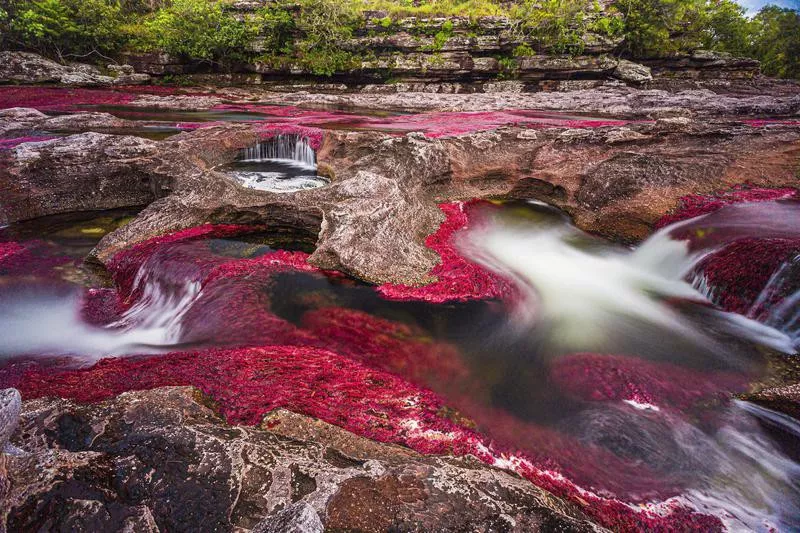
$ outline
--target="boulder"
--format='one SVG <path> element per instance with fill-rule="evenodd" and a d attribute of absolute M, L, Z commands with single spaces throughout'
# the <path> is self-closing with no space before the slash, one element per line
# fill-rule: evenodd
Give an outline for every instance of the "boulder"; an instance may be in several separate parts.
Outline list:
<path fill-rule="evenodd" d="M 77 63 L 75 64 L 63 65 L 34 53 L 22 52 L 0 51 L 0 83 L 34 84 L 43 83 L 59 83 L 69 86 L 100 86 L 141 84 L 150 81 L 150 77 L 120 70 L 117 77 L 103 75 L 98 68 L 91 65 Z"/>
<path fill-rule="evenodd" d="M 0 390 L 0 454 L 6 450 L 9 443 L 9 439 L 16 429 L 19 423 L 22 403 L 20 393 L 16 389 L 10 388 L 8 389 Z"/>
<path fill-rule="evenodd" d="M 10 457 L 7 468 L 10 487 L 0 504 L 5 530 L 22 531 L 50 528 L 76 530 L 151 531 L 181 529 L 321 532 L 325 530 L 352 531 L 421 530 L 433 531 L 500 530 L 522 525 L 578 531 L 599 531 L 576 507 L 516 476 L 468 458 L 422 456 L 406 448 L 374 442 L 318 420 L 282 410 L 273 411 L 259 428 L 229 425 L 213 411 L 208 400 L 195 389 L 175 387 L 124 393 L 112 400 L 86 406 L 59 399 L 41 399 L 24 402 L 21 423 L 11 442 L 25 450 L 25 456 Z"/>
<path fill-rule="evenodd" d="M 641 84 L 654 80 L 650 69 L 649 67 L 623 59 L 618 61 L 618 63 L 613 73 L 614 77 L 626 82 L 634 84 Z"/>

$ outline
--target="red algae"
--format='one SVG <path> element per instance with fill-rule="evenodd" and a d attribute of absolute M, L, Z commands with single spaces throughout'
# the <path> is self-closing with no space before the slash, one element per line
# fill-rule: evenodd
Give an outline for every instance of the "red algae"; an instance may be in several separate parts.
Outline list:
<path fill-rule="evenodd" d="M 701 525 L 712 530 L 720 529 L 719 520 L 678 508 L 666 516 L 635 510 L 619 501 L 605 499 L 582 490 L 563 478 L 539 467 L 531 460 L 498 451 L 472 430 L 460 426 L 442 414 L 443 402 L 437 395 L 391 374 L 370 368 L 361 363 L 323 349 L 297 346 L 272 347 L 175 353 L 162 356 L 103 360 L 90 368 L 79 369 L 47 368 L 35 364 L 9 365 L 0 370 L 0 384 L 19 388 L 25 399 L 54 395 L 84 402 L 95 402 L 114 397 L 122 392 L 172 385 L 194 385 L 216 401 L 222 414 L 232 423 L 257 424 L 273 409 L 283 408 L 315 417 L 371 439 L 406 445 L 421 453 L 434 454 L 474 455 L 487 463 L 513 469 L 539 485 L 586 507 L 586 511 L 602 523 L 618 530 L 680 530 L 691 525 Z"/>
<path fill-rule="evenodd" d="M 579 353 L 557 358 L 552 365 L 550 377 L 563 391 L 582 400 L 595 401 L 626 400 L 641 404 L 670 409 L 689 410 L 703 402 L 727 400 L 733 393 L 745 391 L 748 382 L 742 375 L 729 373 L 700 373 L 668 363 L 646 361 L 632 357 L 587 353 Z"/>
<path fill-rule="evenodd" d="M 454 240 L 459 232 L 468 230 L 471 223 L 475 223 L 478 209 L 493 205 L 484 201 L 474 200 L 469 202 L 457 202 L 440 204 L 440 208 L 447 217 L 437 231 L 426 239 L 426 246 L 439 254 L 441 261 L 430 273 L 439 280 L 423 287 L 413 287 L 397 284 L 385 284 L 378 287 L 377 291 L 385 298 L 399 300 L 419 300 L 435 303 L 451 301 L 464 301 L 472 299 L 507 298 L 515 295 L 515 290 L 510 282 L 467 260 L 458 252 Z"/>
<path fill-rule="evenodd" d="M 800 240 L 788 238 L 758 238 L 748 237 L 734 242 L 702 260 L 695 269 L 698 276 L 703 276 L 705 285 L 711 288 L 711 297 L 715 304 L 726 310 L 744 314 L 750 311 L 756 314 L 762 311 L 750 309 L 774 273 L 786 262 L 800 252 Z M 793 188 L 780 188 L 776 189 L 741 187 L 711 195 L 695 195 L 682 198 L 677 211 L 664 217 L 657 222 L 656 227 L 660 228 L 676 222 L 715 212 L 725 206 L 747 202 L 763 202 L 798 199 L 798 191 Z M 774 303 L 787 295 L 773 295 Z M 784 287 L 786 291 L 800 289 L 800 287 Z"/>
<path fill-rule="evenodd" d="M 421 329 L 407 324 L 386 320 L 358 310 L 328 307 L 307 312 L 302 319 L 303 327 L 318 338 L 326 348 L 377 369 L 400 375 L 416 383 L 423 383 L 429 386 L 467 379 L 469 372 L 456 348 L 449 344 L 432 341 Z"/>
<path fill-rule="evenodd" d="M 111 89 L 95 89 L 31 86 L 1 86 L 0 91 L 0 109 L 15 107 L 28 107 L 37 109 L 41 111 L 76 111 L 85 106 L 117 106 L 130 104 L 140 94 L 163 95 L 188 94 L 195 94 L 199 95 L 204 93 L 187 93 L 178 88 L 155 86 L 122 86 Z"/>
<path fill-rule="evenodd" d="M 142 282 L 161 282 L 167 289 L 188 282 L 198 282 L 203 288 L 182 321 L 181 342 L 212 342 L 232 345 L 259 344 L 255 347 L 201 349 L 162 355 L 106 359 L 88 368 L 76 368 L 43 359 L 32 361 L 8 361 L 0 367 L 0 386 L 17 386 L 26 399 L 55 395 L 83 402 L 101 401 L 127 391 L 172 385 L 194 385 L 213 398 L 230 423 L 258 424 L 269 411 L 281 407 L 324 420 L 371 439 L 405 445 L 423 454 L 473 455 L 488 464 L 512 470 L 544 488 L 575 503 L 603 525 L 622 531 L 721 530 L 719 520 L 667 502 L 637 510 L 609 495 L 624 493 L 624 486 L 658 498 L 679 494 L 680 481 L 629 463 L 604 450 L 586 446 L 567 435 L 523 421 L 495 409 L 482 407 L 471 397 L 453 395 L 453 401 L 491 430 L 491 437 L 475 430 L 468 420 L 453 418 L 441 397 L 424 386 L 435 383 L 438 390 L 454 390 L 448 383 L 470 383 L 474 379 L 456 347 L 431 340 L 417 327 L 338 307 L 322 307 L 306 312 L 298 326 L 274 314 L 265 288 L 279 271 L 329 275 L 306 263 L 307 253 L 258 249 L 256 257 L 232 257 L 222 239 L 263 229 L 256 226 L 204 225 L 146 241 L 116 255 L 109 265 L 120 292 L 96 289 L 85 294 L 84 316 L 93 324 L 107 324 L 117 319 L 124 309 L 142 299 Z M 497 297 L 507 294 L 457 254 L 452 242 L 455 231 L 468 225 L 472 204 L 443 204 L 448 219 L 427 244 L 442 255 L 440 294 L 484 294 L 490 285 Z M 607 465 L 615 475 L 597 482 L 591 478 L 598 464 Z M 521 435 L 526 444 L 524 452 L 497 443 L 493 439 L 514 441 Z M 21 245 L 3 243 L 0 257 L 22 254 Z M 599 494 L 578 487 L 600 487 Z"/>
<path fill-rule="evenodd" d="M 55 253 L 47 243 L 37 240 L 32 240 L 20 243 L 11 241 L 7 242 L 0 242 L 0 275 L 11 276 L 22 276 L 39 275 L 50 273 L 54 267 L 70 262 L 70 258 Z"/>
<path fill-rule="evenodd" d="M 710 195 L 691 195 L 680 198 L 678 209 L 673 213 L 664 216 L 656 222 L 655 227 L 659 229 L 677 222 L 713 212 L 725 206 L 745 202 L 762 202 L 797 198 L 797 189 L 791 188 L 780 188 L 774 189 L 764 188 L 738 187 L 733 189 Z"/>

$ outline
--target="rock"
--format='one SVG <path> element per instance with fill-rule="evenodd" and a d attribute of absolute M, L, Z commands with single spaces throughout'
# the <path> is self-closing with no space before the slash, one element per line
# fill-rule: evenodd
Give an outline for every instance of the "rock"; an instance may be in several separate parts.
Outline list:
<path fill-rule="evenodd" d="M 20 393 L 16 389 L 11 388 L 0 390 L 0 454 L 7 448 L 10 438 L 18 426 L 22 407 L 22 403 Z"/>
<path fill-rule="evenodd" d="M 291 505 L 286 509 L 281 511 L 259 523 L 253 528 L 252 533 L 322 533 L 324 530 L 324 526 L 318 514 L 314 508 L 307 503 L 301 501 Z"/>
<path fill-rule="evenodd" d="M 623 59 L 620 59 L 613 73 L 614 77 L 633 84 L 641 84 L 654 80 L 650 69 L 649 67 Z"/>
<path fill-rule="evenodd" d="M 152 81 L 152 77 L 150 75 L 142 73 L 134 73 L 130 74 L 123 74 L 119 75 L 111 82 L 115 85 L 142 85 L 150 83 Z"/>
<path fill-rule="evenodd" d="M 794 383 L 765 389 L 746 395 L 745 399 L 757 403 L 773 410 L 785 413 L 795 418 L 800 417 L 800 383 Z"/>
<path fill-rule="evenodd" d="M 505 81 L 487 82 L 482 85 L 484 93 L 522 93 L 525 88 L 524 82 L 513 80 L 503 80 Z"/>
<path fill-rule="evenodd" d="M 0 110 L 0 136 L 5 137 L 18 137 L 29 133 L 33 130 L 41 123 L 48 118 L 45 114 L 34 109 L 24 108 L 8 108 L 10 109 Z"/>
<path fill-rule="evenodd" d="M 113 78 L 101 75 L 97 69 L 89 65 L 80 64 L 65 66 L 32 53 L 3 51 L 0 55 L 0 83 L 51 83 L 55 82 L 75 86 L 102 86 L 109 85 L 113 82 Z"/>
<path fill-rule="evenodd" d="M 619 82 L 612 84 L 605 82 L 600 86 L 583 87 L 569 91 L 479 94 L 422 94 L 414 92 L 391 90 L 388 94 L 352 93 L 332 94 L 308 92 L 267 94 L 260 99 L 263 103 L 293 105 L 304 107 L 335 106 L 381 110 L 389 108 L 410 111 L 478 111 L 482 112 L 504 110 L 527 109 L 638 118 L 658 118 L 668 116 L 696 116 L 729 118 L 737 116 L 800 116 L 800 85 L 791 81 L 775 87 L 771 82 L 749 81 L 746 88 L 721 91 L 686 89 L 671 91 L 630 87 Z M 563 79 L 559 84 L 572 81 Z"/>
<path fill-rule="evenodd" d="M 109 64 L 107 67 L 108 70 L 116 74 L 117 76 L 122 75 L 130 75 L 135 73 L 135 70 L 133 66 L 126 64 L 118 65 L 120 64 Z"/>
<path fill-rule="evenodd" d="M 33 53 L 21 52 L 0 51 L 0 83 L 36 83 L 57 82 L 70 71 L 69 67 L 64 66 Z"/>
<path fill-rule="evenodd" d="M 481 464 L 473 459 L 423 456 L 401 447 L 373 442 L 323 422 L 285 411 L 274 411 L 260 428 L 229 426 L 208 407 L 204 396 L 191 388 L 164 388 L 122 394 L 112 400 L 86 406 L 59 399 L 41 399 L 24 402 L 20 426 L 12 441 L 29 452 L 23 457 L 11 457 L 8 463 L 9 490 L 0 503 L 0 513 L 9 532 L 46 528 L 78 530 L 122 530 L 126 527 L 146 531 L 179 529 L 281 531 L 357 530 L 362 531 L 410 530 L 451 531 L 503 529 L 522 524 L 576 531 L 600 530 L 573 506 L 516 476 Z"/>
<path fill-rule="evenodd" d="M 31 134 L 38 131 L 65 132 L 107 131 L 129 129 L 139 129 L 140 125 L 132 121 L 121 119 L 107 113 L 80 113 L 55 116 L 51 117 L 34 109 L 24 108 L 11 108 L 4 110 L 0 110 L 0 136 L 17 137 Z"/>
<path fill-rule="evenodd" d="M 46 141 L 22 144 L 11 150 L 14 163 L 11 167 L 0 165 L 0 181 L 4 192 L 0 201 L 0 217 L 12 221 L 49 214 L 140 205 L 145 205 L 154 199 L 152 174 L 143 170 L 141 163 L 143 157 L 153 153 L 156 143 L 142 138 L 106 135 L 98 133 L 86 133 Z"/>
<path fill-rule="evenodd" d="M 662 215 L 675 207 L 682 196 L 693 193 L 708 193 L 744 183 L 768 187 L 794 186 L 800 153 L 800 128 L 791 124 L 759 129 L 737 123 L 674 120 L 669 123 L 634 123 L 604 128 L 549 128 L 531 132 L 523 128 L 506 128 L 431 139 L 419 133 L 398 137 L 376 132 L 327 131 L 322 138 L 316 158 L 334 178 L 331 185 L 317 189 L 281 194 L 245 189 L 215 169 L 233 161 L 239 150 L 255 143 L 269 132 L 254 125 L 220 125 L 178 135 L 159 142 L 97 134 L 85 134 L 12 148 L 6 164 L 0 168 L 0 185 L 6 190 L 0 212 L 8 222 L 63 212 L 150 204 L 134 221 L 104 237 L 93 253 L 101 261 L 109 261 L 117 252 L 151 237 L 206 223 L 262 224 L 271 227 L 290 227 L 316 238 L 316 249 L 308 261 L 319 268 L 338 270 L 372 283 L 400 283 L 417 286 L 436 280 L 430 273 L 440 259 L 424 244 L 444 220 L 438 202 L 468 198 L 533 198 L 555 205 L 571 214 L 578 226 L 626 243 L 645 237 Z M 61 170 L 57 181 L 50 170 L 55 164 Z M 300 135 L 314 134 L 299 128 Z"/>

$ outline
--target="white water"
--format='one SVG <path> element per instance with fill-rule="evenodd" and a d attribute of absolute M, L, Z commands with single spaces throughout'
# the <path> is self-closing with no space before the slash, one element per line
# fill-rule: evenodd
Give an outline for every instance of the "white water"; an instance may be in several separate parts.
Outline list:
<path fill-rule="evenodd" d="M 0 301 L 0 322 L 2 329 L 0 340 L 0 357 L 29 354 L 36 355 L 68 355 L 77 357 L 78 361 L 89 362 L 105 357 L 135 353 L 160 353 L 177 344 L 180 339 L 182 318 L 200 294 L 200 283 L 188 282 L 177 290 L 168 291 L 156 282 L 144 283 L 141 298 L 115 322 L 105 327 L 92 326 L 84 321 L 80 315 L 81 299 L 77 293 L 67 295 L 41 291 L 33 291 Z"/>
<path fill-rule="evenodd" d="M 242 150 L 240 157 L 235 166 L 229 173 L 247 188 L 280 193 L 292 192 L 321 187 L 329 184 L 328 180 L 316 174 L 315 152 L 306 139 L 295 135 L 279 135 L 270 140 Z"/>
<path fill-rule="evenodd" d="M 309 170 L 316 169 L 316 162 L 315 153 L 306 138 L 295 135 L 288 135 L 280 134 L 270 140 L 242 150 L 240 161 L 247 162 L 279 161 L 295 163 Z"/>
<path fill-rule="evenodd" d="M 240 181 L 242 185 L 248 188 L 273 192 L 292 192 L 316 188 L 324 186 L 329 183 L 327 179 L 314 175 L 310 175 L 288 176 L 284 173 L 280 172 L 258 171 L 253 172 L 243 171 L 233 171 L 230 174 Z"/>
<path fill-rule="evenodd" d="M 681 314 L 671 302 L 680 301 L 710 305 L 708 295 L 687 281 L 700 260 L 739 236 L 766 235 L 800 235 L 800 209 L 769 203 L 779 221 L 772 227 L 765 224 L 763 203 L 757 210 L 747 206 L 731 206 L 711 215 L 682 222 L 660 230 L 634 250 L 598 246 L 587 242 L 587 236 L 566 223 L 534 227 L 506 224 L 498 219 L 468 234 L 460 244 L 464 253 L 495 272 L 512 279 L 522 291 L 525 302 L 517 310 L 518 323 L 526 328 L 538 323 L 544 324 L 548 343 L 560 350 L 614 351 L 635 344 L 644 345 L 648 354 L 658 354 L 664 346 L 678 340 L 716 351 L 715 342 Z M 777 318 L 761 323 L 749 317 L 713 310 L 715 324 L 735 335 L 789 353 L 794 353 L 800 315 L 795 314 L 800 294 L 786 299 L 787 310 L 776 311 L 782 318 L 792 313 L 787 320 L 796 329 L 783 331 Z M 708 226 L 718 230 L 712 239 L 690 252 L 689 241 L 674 237 L 684 233 L 694 234 Z"/>

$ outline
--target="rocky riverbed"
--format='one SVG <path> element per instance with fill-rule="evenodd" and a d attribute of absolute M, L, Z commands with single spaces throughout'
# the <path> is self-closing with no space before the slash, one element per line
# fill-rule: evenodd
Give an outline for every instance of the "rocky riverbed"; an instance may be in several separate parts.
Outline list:
<path fill-rule="evenodd" d="M 518 277 L 501 275 L 465 254 L 460 238 L 486 223 L 486 213 L 545 203 L 601 242 L 634 245 L 670 223 L 740 205 L 793 205 L 800 177 L 800 86 L 760 79 L 644 89 L 611 81 L 571 91 L 456 94 L 363 90 L 333 93 L 221 88 L 168 89 L 101 80 L 107 89 L 0 85 L 0 225 L 8 225 L 0 242 L 0 290 L 8 302 L 30 292 L 72 294 L 87 343 L 61 349 L 48 344 L 0 353 L 0 445 L 9 445 L 0 457 L 0 516 L 6 529 L 193 529 L 257 531 L 422 530 L 463 531 L 718 529 L 751 526 L 759 518 L 703 508 L 691 471 L 722 473 L 684 453 L 671 431 L 698 421 L 708 435 L 729 427 L 750 436 L 766 418 L 746 418 L 731 400 L 736 394 L 782 414 L 797 415 L 795 360 L 721 336 L 754 367 L 640 359 L 621 353 L 568 352 L 548 363 L 485 362 L 486 354 L 521 350 L 502 342 L 472 352 L 479 337 L 456 326 L 504 336 L 495 323 L 523 301 Z M 797 278 L 769 284 L 800 251 L 800 237 L 790 233 L 749 237 L 705 258 L 693 274 L 708 285 L 708 305 L 757 318 L 795 295 Z M 244 186 L 231 167 L 257 146 L 291 161 L 311 158 L 319 187 L 267 191 Z M 619 405 L 654 406 L 669 419 L 625 422 L 629 443 L 667 432 L 664 455 L 646 446 L 627 448 L 602 433 L 579 433 L 585 410 L 601 405 L 629 421 Z M 792 506 L 770 500 L 763 521 L 780 529 L 796 523 Z M 800 437 L 783 432 L 768 452 L 781 459 Z M 123 343 L 117 333 L 146 331 L 170 341 Z M 703 440 L 711 456 L 728 460 L 725 444 Z M 559 400 L 574 418 L 554 422 Z M 153 317 L 167 309 L 180 310 L 158 324 Z"/>

